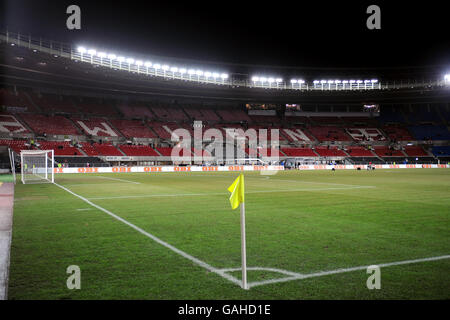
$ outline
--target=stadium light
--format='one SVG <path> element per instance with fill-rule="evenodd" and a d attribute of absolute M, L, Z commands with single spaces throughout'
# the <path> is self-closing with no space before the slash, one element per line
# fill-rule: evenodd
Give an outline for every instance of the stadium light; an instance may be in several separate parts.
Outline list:
<path fill-rule="evenodd" d="M 125 58 L 123 56 L 119 56 L 118 58 L 117 56 L 117 61 L 121 62 L 125 61 Z"/>
<path fill-rule="evenodd" d="M 184 68 L 180 68 L 179 70 L 180 74 L 184 74 L 188 71 Z"/>
<path fill-rule="evenodd" d="M 219 78 L 220 77 L 219 73 L 212 73 L 213 78 Z"/>
<path fill-rule="evenodd" d="M 108 55 L 104 52 L 98 52 L 97 55 L 99 57 L 102 59 L 106 57 Z"/>
<path fill-rule="evenodd" d="M 296 79 L 291 79 L 290 82 L 294 84 L 298 82 Z"/>
<path fill-rule="evenodd" d="M 207 78 L 211 77 L 212 73 L 208 71 L 204 73 L 205 77 Z"/>
<path fill-rule="evenodd" d="M 137 66 L 142 66 L 143 65 L 143 61 L 139 60 L 138 60 L 135 62 Z"/>
<path fill-rule="evenodd" d="M 145 68 L 146 66 L 147 68 L 152 66 L 152 62 L 148 61 L 147 60 L 144 64 Z"/>
<path fill-rule="evenodd" d="M 203 71 L 201 70 L 196 70 L 195 74 L 200 77 L 201 76 L 203 75 Z"/>
<path fill-rule="evenodd" d="M 168 65 L 164 65 L 160 68 L 164 71 L 170 70 L 169 69 L 170 67 Z"/>
<path fill-rule="evenodd" d="M 96 54 L 96 50 L 95 49 L 91 49 L 87 51 L 88 54 L 93 56 L 94 55 Z"/>
<path fill-rule="evenodd" d="M 275 82 L 275 79 L 270 77 L 269 79 L 268 77 L 268 80 L 269 84 Z"/>
<path fill-rule="evenodd" d="M 260 77 L 260 81 L 263 83 L 267 81 L 267 78 L 265 77 Z"/>
<path fill-rule="evenodd" d="M 444 74 L 444 81 L 448 84 L 450 84 L 450 74 L 446 74 L 445 76 Z"/>
<path fill-rule="evenodd" d="M 80 46 L 80 47 L 77 48 L 77 51 L 83 54 L 84 53 L 88 52 L 87 51 L 85 47 Z"/>
<path fill-rule="evenodd" d="M 178 68 L 177 67 L 174 67 L 170 68 L 170 71 L 174 73 L 177 72 L 178 72 Z"/>
<path fill-rule="evenodd" d="M 257 82 L 261 79 L 257 76 L 253 76 L 252 79 L 253 82 Z"/>
<path fill-rule="evenodd" d="M 222 73 L 221 76 L 222 79 L 228 79 L 229 77 L 230 76 L 226 73 Z"/>
<path fill-rule="evenodd" d="M 274 80 L 278 83 L 281 83 L 282 82 L 282 78 L 277 78 Z"/>
<path fill-rule="evenodd" d="M 136 61 L 132 58 L 127 58 L 126 61 L 128 64 L 132 64 Z"/>
<path fill-rule="evenodd" d="M 154 64 L 153 66 L 155 70 L 157 70 L 161 68 L 161 65 L 159 64 Z"/>
<path fill-rule="evenodd" d="M 109 54 L 107 55 L 108 59 L 112 60 L 116 59 L 116 55 L 114 54 Z"/>
<path fill-rule="evenodd" d="M 193 69 L 189 69 L 188 74 L 191 75 L 195 74 L 196 71 Z"/>

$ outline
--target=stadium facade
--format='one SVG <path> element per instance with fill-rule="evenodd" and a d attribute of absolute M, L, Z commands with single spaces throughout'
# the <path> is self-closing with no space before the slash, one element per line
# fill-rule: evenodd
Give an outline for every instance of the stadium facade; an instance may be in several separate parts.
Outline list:
<path fill-rule="evenodd" d="M 94 167 L 188 165 L 199 159 L 202 165 L 245 164 L 288 164 L 295 166 L 335 164 L 344 165 L 375 164 L 379 165 L 444 164 L 450 161 L 450 81 L 433 68 L 412 72 L 414 78 L 402 79 L 402 71 L 387 71 L 374 75 L 374 70 L 327 71 L 337 76 L 323 78 L 323 69 L 314 76 L 314 70 L 305 70 L 304 77 L 298 76 L 299 70 L 287 71 L 273 70 L 274 76 L 259 73 L 251 74 L 230 66 L 211 67 L 212 71 L 200 69 L 190 61 L 176 61 L 172 64 L 125 57 L 79 46 L 72 46 L 10 33 L 1 33 L 0 38 L 1 80 L 0 151 L 4 154 L 2 167 L 8 169 L 7 148 L 19 153 L 23 150 L 54 150 L 56 166 L 68 168 Z M 194 136 L 195 124 L 204 130 L 214 129 L 225 137 L 220 146 L 225 150 L 230 142 L 224 141 L 236 130 L 268 130 L 267 141 L 251 143 L 245 137 L 240 155 L 225 159 L 217 157 L 217 145 L 211 149 L 213 139 L 203 139 L 200 145 L 194 144 L 180 148 L 180 141 L 173 132 L 182 128 Z M 238 147 L 237 141 L 232 140 L 233 149 Z M 180 156 L 175 161 L 174 152 Z"/>

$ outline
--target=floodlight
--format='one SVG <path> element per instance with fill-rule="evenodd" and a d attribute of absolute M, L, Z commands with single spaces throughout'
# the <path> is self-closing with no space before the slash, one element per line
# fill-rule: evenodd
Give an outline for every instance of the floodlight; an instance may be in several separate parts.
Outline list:
<path fill-rule="evenodd" d="M 177 67 L 173 67 L 169 70 L 174 73 L 177 72 L 178 72 L 178 68 Z"/>
<path fill-rule="evenodd" d="M 364 83 L 368 83 L 372 81 L 369 80 L 364 80 Z"/>
<path fill-rule="evenodd" d="M 357 82 L 355 80 L 351 80 L 349 81 L 351 84 Z"/>
<path fill-rule="evenodd" d="M 334 82 L 337 84 L 341 83 L 341 80 L 335 80 Z"/>
<path fill-rule="evenodd" d="M 275 79 L 273 78 L 268 78 L 268 82 L 271 83 L 275 81 Z"/>
<path fill-rule="evenodd" d="M 328 84 L 333 84 L 335 82 L 332 80 L 328 80 L 328 82 L 327 80 Z"/>
<path fill-rule="evenodd" d="M 188 71 L 184 68 L 180 68 L 182 69 L 179 69 L 179 72 L 182 74 L 184 74 Z"/>
<path fill-rule="evenodd" d="M 313 82 L 314 84 L 318 84 L 321 82 L 318 80 L 314 80 Z"/>
<path fill-rule="evenodd" d="M 213 78 L 218 78 L 220 76 L 219 73 L 213 72 L 212 74 Z"/>
<path fill-rule="evenodd" d="M 294 84 L 298 82 L 296 79 L 291 79 L 290 82 Z"/>
<path fill-rule="evenodd" d="M 128 64 L 132 64 L 136 61 L 132 58 L 127 58 L 126 61 Z"/>
<path fill-rule="evenodd" d="M 306 82 L 303 80 L 298 80 L 299 85 L 300 84 L 304 84 Z"/>
<path fill-rule="evenodd" d="M 201 70 L 196 70 L 196 72 L 195 72 L 197 76 L 199 76 L 203 75 L 203 71 Z"/>
<path fill-rule="evenodd" d="M 264 77 L 260 77 L 260 81 L 262 82 L 266 82 L 267 80 L 268 79 Z"/>
<path fill-rule="evenodd" d="M 191 75 L 195 74 L 195 70 L 193 69 L 189 69 L 188 74 Z"/>
<path fill-rule="evenodd" d="M 142 66 L 143 65 L 143 61 L 139 60 L 137 60 L 136 63 L 137 66 Z"/>
<path fill-rule="evenodd" d="M 260 78 L 256 76 L 253 76 L 252 79 L 253 82 L 256 82 L 260 80 Z"/>
<path fill-rule="evenodd" d="M 371 81 L 372 83 L 376 83 L 379 81 L 376 79 L 372 79 Z"/>
<path fill-rule="evenodd" d="M 125 61 L 125 58 L 123 56 L 119 56 L 118 58 L 117 56 L 117 61 L 121 62 Z"/>
<path fill-rule="evenodd" d="M 86 48 L 80 46 L 80 47 L 77 48 L 77 51 L 81 53 L 86 53 L 87 49 L 86 51 Z"/>
<path fill-rule="evenodd" d="M 205 77 L 209 78 L 210 76 L 211 78 L 212 73 L 211 75 L 211 72 L 206 72 L 204 73 Z"/>
<path fill-rule="evenodd" d="M 147 67 L 147 68 L 152 66 L 152 62 L 151 62 L 148 61 L 144 63 L 144 66 Z"/>
<path fill-rule="evenodd" d="M 160 68 L 165 71 L 169 70 L 170 67 L 168 65 L 164 65 Z"/>
<path fill-rule="evenodd" d="M 99 52 L 98 51 L 97 56 L 101 58 L 104 58 L 108 55 L 104 52 Z"/>
<path fill-rule="evenodd" d="M 91 55 L 95 55 L 96 54 L 96 50 L 95 49 L 91 49 L 86 52 Z"/>
<path fill-rule="evenodd" d="M 446 74 L 444 77 L 444 79 L 446 82 L 450 82 L 450 74 Z"/>
<path fill-rule="evenodd" d="M 360 80 L 355 81 L 358 83 L 362 83 L 364 81 Z"/>
<path fill-rule="evenodd" d="M 344 84 L 346 84 L 350 81 L 346 80 L 343 80 L 342 83 Z"/>
<path fill-rule="evenodd" d="M 107 55 L 108 59 L 112 60 L 116 59 L 116 55 L 114 54 L 109 54 Z"/>
<path fill-rule="evenodd" d="M 157 70 L 161 68 L 161 65 L 159 64 L 154 64 L 153 66 L 155 70 Z"/>
<path fill-rule="evenodd" d="M 282 82 L 282 79 L 280 78 L 278 78 L 274 80 L 278 83 Z"/>
<path fill-rule="evenodd" d="M 321 80 L 320 83 L 323 84 L 327 83 L 327 81 L 325 80 Z"/>
<path fill-rule="evenodd" d="M 228 79 L 229 75 L 225 73 L 222 73 L 221 76 L 222 79 L 225 80 L 223 79 Z"/>

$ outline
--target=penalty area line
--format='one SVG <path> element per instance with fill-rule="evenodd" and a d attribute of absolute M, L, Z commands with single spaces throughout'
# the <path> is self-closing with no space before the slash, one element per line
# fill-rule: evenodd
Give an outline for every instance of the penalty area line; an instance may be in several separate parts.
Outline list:
<path fill-rule="evenodd" d="M 107 214 L 117 220 L 123 223 L 156 242 L 161 245 L 167 248 L 181 256 L 189 260 L 195 264 L 209 271 L 219 275 L 224 278 L 239 286 L 242 286 L 242 281 L 232 276 L 227 274 L 223 271 L 219 269 L 213 267 L 205 262 L 200 260 L 177 248 L 164 241 L 140 228 L 117 215 L 106 209 L 93 203 L 87 199 L 75 193 L 69 189 L 54 182 L 55 185 L 69 193 L 85 202 L 91 206 Z"/>

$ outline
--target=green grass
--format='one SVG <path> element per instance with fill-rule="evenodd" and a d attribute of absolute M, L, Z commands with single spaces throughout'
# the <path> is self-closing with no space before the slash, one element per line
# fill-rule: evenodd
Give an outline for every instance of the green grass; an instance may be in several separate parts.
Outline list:
<path fill-rule="evenodd" d="M 261 286 L 246 291 L 214 273 L 209 272 L 56 186 L 51 184 L 33 185 L 16 184 L 9 290 L 9 299 L 450 299 L 450 259 L 382 268 L 381 290 L 367 290 L 365 270 Z M 304 273 L 438 256 L 450 254 L 450 169 L 400 169 L 396 170 L 356 171 L 286 171 L 270 177 L 246 172 L 247 266 L 269 267 Z M 240 233 L 239 210 L 231 211 L 226 190 L 238 173 L 213 173 L 95 174 L 57 175 L 56 182 L 189 254 L 217 268 L 240 268 Z M 68 290 L 66 286 L 66 267 L 77 264 L 81 269 L 81 290 Z M 278 278 L 280 274 L 252 270 L 248 275 L 250 282 Z M 140 184 L 107 179 L 108 177 L 130 180 Z M 350 189 L 347 185 L 370 186 Z M 239 272 L 229 273 L 240 278 Z"/>

